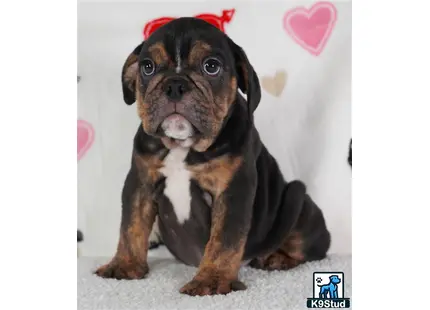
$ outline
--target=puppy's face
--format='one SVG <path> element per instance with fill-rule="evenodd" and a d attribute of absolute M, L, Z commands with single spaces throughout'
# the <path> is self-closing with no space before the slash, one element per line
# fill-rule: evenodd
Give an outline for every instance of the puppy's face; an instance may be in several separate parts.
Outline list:
<path fill-rule="evenodd" d="M 258 88 L 258 95 L 253 95 L 258 102 L 249 108 L 254 111 L 260 98 L 260 92 L 258 80 L 243 51 L 222 32 L 204 21 L 192 18 L 182 18 L 173 21 L 160 28 L 146 41 L 139 45 L 127 59 L 124 65 L 122 78 L 125 103 L 131 104 L 136 101 L 139 115 L 146 133 L 160 138 L 166 146 L 170 148 L 179 145 L 186 147 L 191 147 L 200 152 L 205 151 L 215 140 L 227 119 L 232 106 L 235 102 L 238 85 L 248 96 L 252 87 Z"/>

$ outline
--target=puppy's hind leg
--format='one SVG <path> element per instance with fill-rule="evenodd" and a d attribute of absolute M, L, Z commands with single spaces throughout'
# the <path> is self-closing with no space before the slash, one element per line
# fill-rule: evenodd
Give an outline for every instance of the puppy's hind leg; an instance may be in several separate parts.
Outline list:
<path fill-rule="evenodd" d="M 327 228 L 323 214 L 321 210 L 308 195 L 306 195 L 304 205 L 303 213 L 300 217 L 295 228 L 303 235 L 303 252 L 305 261 L 311 261 L 324 259 L 326 256 L 331 244 L 331 236 Z"/>
<path fill-rule="evenodd" d="M 318 260 L 325 258 L 327 252 L 330 245 L 330 235 L 326 227 L 325 221 L 321 211 L 318 207 L 305 192 L 303 183 L 297 182 L 294 185 L 294 189 L 291 194 L 294 195 L 304 195 L 301 208 L 300 213 L 293 227 L 287 235 L 279 248 L 274 252 L 266 256 L 257 258 L 250 262 L 250 266 L 258 269 L 271 270 L 286 270 L 297 266 L 307 261 Z M 284 208 L 292 208 L 288 200 L 291 196 L 285 200 Z M 303 186 L 302 190 L 298 187 Z"/>

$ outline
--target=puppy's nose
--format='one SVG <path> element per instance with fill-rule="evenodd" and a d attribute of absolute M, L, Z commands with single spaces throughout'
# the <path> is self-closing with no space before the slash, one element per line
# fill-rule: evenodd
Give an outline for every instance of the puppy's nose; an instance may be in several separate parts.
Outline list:
<path fill-rule="evenodd" d="M 185 93 L 189 91 L 189 85 L 188 81 L 182 78 L 172 78 L 164 84 L 164 91 L 168 98 L 172 100 L 180 100 Z"/>

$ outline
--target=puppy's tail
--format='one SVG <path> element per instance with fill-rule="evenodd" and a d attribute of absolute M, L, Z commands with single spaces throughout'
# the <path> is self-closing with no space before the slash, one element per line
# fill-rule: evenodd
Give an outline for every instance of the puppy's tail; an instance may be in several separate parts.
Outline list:
<path fill-rule="evenodd" d="M 306 192 L 306 187 L 303 182 L 296 180 L 286 184 L 283 192 L 282 205 L 279 209 L 277 216 L 274 223 L 263 244 L 265 248 L 272 252 L 278 249 L 280 245 L 296 223 L 303 208 Z"/>

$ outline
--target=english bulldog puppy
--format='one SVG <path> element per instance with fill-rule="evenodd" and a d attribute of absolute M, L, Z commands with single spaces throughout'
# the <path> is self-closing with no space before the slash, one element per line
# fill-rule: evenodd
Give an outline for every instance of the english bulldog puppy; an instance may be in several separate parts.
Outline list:
<path fill-rule="evenodd" d="M 178 18 L 157 29 L 150 37 L 135 48 L 125 61 L 122 72 L 123 97 L 126 104 L 136 104 L 141 123 L 135 136 L 130 168 L 122 191 L 122 215 L 119 240 L 116 253 L 111 261 L 94 272 L 103 278 L 130 279 L 143 279 L 149 270 L 147 260 L 150 233 L 156 228 L 168 250 L 179 260 L 185 264 L 198 267 L 195 277 L 180 289 L 181 293 L 192 295 L 224 294 L 247 288 L 238 278 L 238 271 L 243 264 L 266 270 L 286 270 L 308 261 L 324 259 L 330 245 L 330 236 L 322 212 L 306 192 L 306 186 L 299 180 L 285 181 L 276 161 L 261 141 L 253 120 L 253 114 L 259 104 L 261 97 L 259 80 L 243 49 L 217 28 L 202 20 L 194 18 Z"/>

